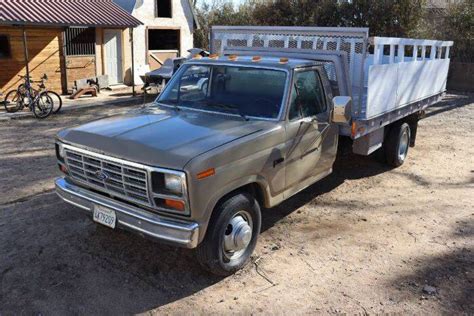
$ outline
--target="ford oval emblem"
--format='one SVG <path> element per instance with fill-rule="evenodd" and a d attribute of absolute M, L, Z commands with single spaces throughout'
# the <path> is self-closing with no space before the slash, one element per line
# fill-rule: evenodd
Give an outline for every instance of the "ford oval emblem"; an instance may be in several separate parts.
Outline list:
<path fill-rule="evenodd" d="M 99 170 L 95 172 L 95 174 L 96 178 L 102 181 L 104 181 L 108 179 L 109 177 L 109 175 L 105 172 L 101 170 Z"/>

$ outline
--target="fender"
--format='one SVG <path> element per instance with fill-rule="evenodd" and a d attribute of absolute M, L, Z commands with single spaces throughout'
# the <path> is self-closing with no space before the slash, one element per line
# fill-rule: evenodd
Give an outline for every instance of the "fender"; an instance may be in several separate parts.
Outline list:
<path fill-rule="evenodd" d="M 199 243 L 204 238 L 211 215 L 220 200 L 230 193 L 250 184 L 256 183 L 262 190 L 264 201 L 264 207 L 270 207 L 279 203 L 274 204 L 275 197 L 271 196 L 269 184 L 263 176 L 259 175 L 252 175 L 239 178 L 234 180 L 218 190 L 213 193 L 212 197 L 208 201 L 204 215 L 208 220 L 200 223 L 200 230 Z M 282 196 L 281 200 L 283 200 L 283 194 L 278 194 Z"/>

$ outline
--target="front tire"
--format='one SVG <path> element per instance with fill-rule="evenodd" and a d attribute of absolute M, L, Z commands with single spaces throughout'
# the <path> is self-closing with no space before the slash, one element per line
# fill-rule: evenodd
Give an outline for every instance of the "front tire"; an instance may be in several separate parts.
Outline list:
<path fill-rule="evenodd" d="M 244 192 L 234 194 L 218 205 L 214 211 L 208 226 L 205 238 L 196 250 L 197 259 L 204 269 L 212 273 L 223 276 L 230 275 L 237 271 L 247 264 L 255 248 L 260 231 L 261 225 L 261 213 L 259 205 L 255 198 L 248 193 Z"/>
<path fill-rule="evenodd" d="M 400 123 L 402 124 L 397 124 L 391 127 L 384 143 L 384 147 L 385 157 L 388 164 L 393 167 L 398 167 L 402 165 L 406 159 L 410 143 L 411 133 L 409 125 L 406 123 Z"/>
<path fill-rule="evenodd" d="M 33 113 L 37 119 L 44 119 L 48 117 L 52 112 L 54 108 L 53 100 L 45 93 L 41 93 L 37 100 L 36 101 L 33 106 Z"/>

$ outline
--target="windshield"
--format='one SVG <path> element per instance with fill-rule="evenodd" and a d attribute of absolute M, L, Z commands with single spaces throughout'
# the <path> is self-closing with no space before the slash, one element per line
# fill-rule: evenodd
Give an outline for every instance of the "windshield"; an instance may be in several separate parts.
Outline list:
<path fill-rule="evenodd" d="M 276 119 L 279 115 L 283 97 L 287 75 L 286 71 L 237 66 L 211 65 L 183 65 L 178 74 L 168 85 L 158 99 L 157 102 L 168 105 L 218 112 L 236 114 L 247 118 L 247 116 L 262 118 Z"/>

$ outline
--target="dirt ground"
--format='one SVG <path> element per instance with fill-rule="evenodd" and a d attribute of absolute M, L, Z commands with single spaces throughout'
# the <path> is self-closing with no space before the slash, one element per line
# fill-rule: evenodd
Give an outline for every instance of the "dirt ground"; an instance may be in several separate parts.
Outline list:
<path fill-rule="evenodd" d="M 399 169 L 389 169 L 370 157 L 361 157 L 350 154 L 346 145 L 341 151 L 333 174 L 275 208 L 264 211 L 262 232 L 251 264 L 233 276 L 222 278 L 208 274 L 199 267 L 192 251 L 165 246 L 128 233 L 97 226 L 83 213 L 61 201 L 53 192 L 53 178 L 58 175 L 55 163 L 53 136 L 59 129 L 128 109 L 118 106 L 73 111 L 42 121 L 27 119 L 0 122 L 0 292 L 0 314 L 129 314 L 134 313 L 167 314 L 228 314 L 361 313 L 474 314 L 474 140 L 474 96 L 450 94 L 440 103 L 430 108 L 425 119 L 420 122 L 416 147 L 410 149 L 408 161 Z"/>

